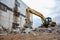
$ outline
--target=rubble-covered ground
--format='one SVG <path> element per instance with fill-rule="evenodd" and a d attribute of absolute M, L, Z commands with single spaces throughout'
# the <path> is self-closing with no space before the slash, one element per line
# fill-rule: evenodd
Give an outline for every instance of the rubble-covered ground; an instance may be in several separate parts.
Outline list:
<path fill-rule="evenodd" d="M 0 40 L 60 40 L 60 28 L 52 28 L 52 32 L 37 32 L 36 34 L 32 33 L 34 34 L 8 34 L 0 35 Z"/>

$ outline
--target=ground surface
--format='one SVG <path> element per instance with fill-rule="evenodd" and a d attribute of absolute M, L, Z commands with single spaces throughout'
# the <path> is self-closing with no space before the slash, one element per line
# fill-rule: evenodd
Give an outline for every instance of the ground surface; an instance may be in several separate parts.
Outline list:
<path fill-rule="evenodd" d="M 60 35 L 57 35 L 52 33 L 46 34 L 47 33 L 42 33 L 38 35 L 28 34 L 20 35 L 22 34 L 16 34 L 4 35 L 0 35 L 0 40 L 60 40 Z"/>
<path fill-rule="evenodd" d="M 38 33 L 38 31 L 36 35 L 34 34 L 8 34 L 0 35 L 0 40 L 60 40 L 60 26 L 57 28 L 52 28 L 55 30 L 52 30 L 52 33 L 46 32 L 41 32 L 42 30 Z"/>

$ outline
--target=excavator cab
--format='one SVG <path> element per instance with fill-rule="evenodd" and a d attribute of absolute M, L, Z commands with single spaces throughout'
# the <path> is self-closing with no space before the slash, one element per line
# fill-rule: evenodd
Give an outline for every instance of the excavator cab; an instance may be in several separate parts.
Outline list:
<path fill-rule="evenodd" d="M 54 23 L 50 17 L 47 17 L 46 20 L 46 27 L 47 29 L 49 25 L 53 27 L 55 27 L 56 23 L 55 21 Z"/>
<path fill-rule="evenodd" d="M 49 23 L 53 21 L 52 20 L 50 17 L 47 17 L 46 20 L 46 28 L 48 28 Z"/>

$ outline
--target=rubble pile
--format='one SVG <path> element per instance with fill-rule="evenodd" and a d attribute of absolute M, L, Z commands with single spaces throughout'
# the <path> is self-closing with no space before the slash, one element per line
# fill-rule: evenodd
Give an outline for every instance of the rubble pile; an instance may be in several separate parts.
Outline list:
<path fill-rule="evenodd" d="M 3 30 L 3 28 L 0 28 L 0 40 L 60 40 L 60 28 L 59 27 L 55 28 L 57 27 L 54 28 L 53 27 L 49 28 L 41 28 L 33 29 L 27 28 L 23 30 L 23 29 L 24 28 L 20 29 L 20 33 L 16 32 L 17 33 L 14 32 L 10 33 L 7 31 Z"/>

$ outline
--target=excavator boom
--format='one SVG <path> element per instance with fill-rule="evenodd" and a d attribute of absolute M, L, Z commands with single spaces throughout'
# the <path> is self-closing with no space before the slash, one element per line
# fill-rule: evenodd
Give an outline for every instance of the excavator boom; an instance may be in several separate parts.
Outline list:
<path fill-rule="evenodd" d="M 44 16 L 40 13 L 32 9 L 29 8 L 29 6 L 26 10 L 26 15 L 27 23 L 30 23 L 30 13 L 34 14 L 34 15 L 38 16 L 42 19 L 42 23 L 45 24 L 46 22 L 46 20 Z"/>

